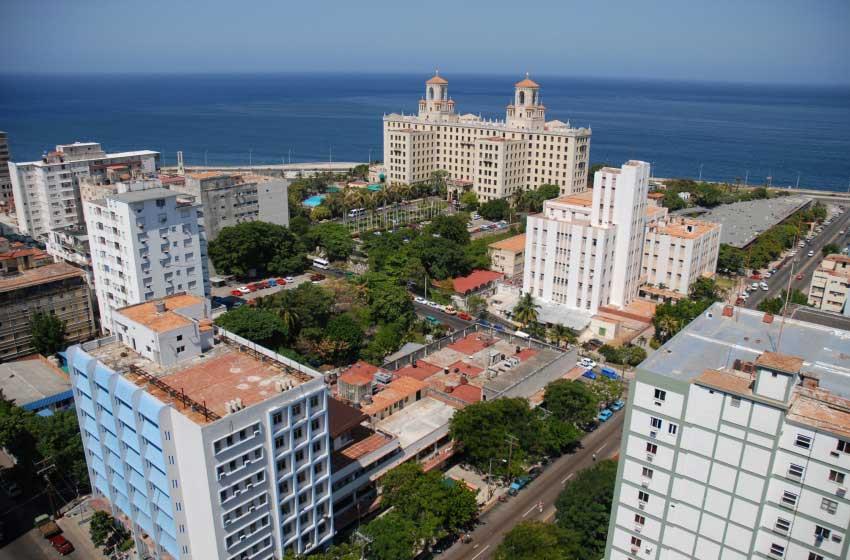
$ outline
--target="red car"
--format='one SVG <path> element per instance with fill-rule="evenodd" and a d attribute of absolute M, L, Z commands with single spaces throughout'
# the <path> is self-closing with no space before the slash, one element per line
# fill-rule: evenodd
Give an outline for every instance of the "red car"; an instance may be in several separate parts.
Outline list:
<path fill-rule="evenodd" d="M 258 290 L 258 286 L 254 283 L 251 283 L 246 286 L 249 291 L 251 292 L 255 292 Z"/>
<path fill-rule="evenodd" d="M 67 555 L 75 551 L 74 547 L 64 536 L 60 534 L 52 537 L 49 539 L 54 549 L 62 555 Z"/>
<path fill-rule="evenodd" d="M 798 280 L 802 280 L 803 278 L 803 274 L 801 273 L 796 276 L 797 281 Z"/>
<path fill-rule="evenodd" d="M 277 285 L 282 286 L 286 285 L 286 280 L 283 278 L 277 278 L 276 281 Z"/>
<path fill-rule="evenodd" d="M 468 321 L 472 321 L 472 317 L 468 314 L 464 312 L 460 312 L 456 314 L 458 318 Z"/>
<path fill-rule="evenodd" d="M 244 295 L 241 291 L 237 290 L 232 290 L 230 293 L 232 296 L 241 297 Z"/>

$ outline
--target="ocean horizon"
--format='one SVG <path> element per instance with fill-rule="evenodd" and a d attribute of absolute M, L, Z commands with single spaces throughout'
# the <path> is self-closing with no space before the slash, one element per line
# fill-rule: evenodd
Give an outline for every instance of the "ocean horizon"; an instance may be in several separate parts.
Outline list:
<path fill-rule="evenodd" d="M 0 129 L 8 133 L 12 161 L 36 160 L 57 144 L 79 141 L 100 141 L 107 151 L 149 149 L 161 152 L 163 165 L 176 163 L 176 152 L 182 149 L 187 165 L 236 165 L 318 161 L 363 161 L 382 158 L 382 115 L 393 112 L 415 113 L 429 75 L 346 73 L 142 74 L 0 74 Z M 772 186 L 809 188 L 836 191 L 850 190 L 850 86 L 668 81 L 532 75 L 539 84 L 549 120 L 556 119 L 592 128 L 590 162 L 618 165 L 629 158 L 652 162 L 654 175 L 665 177 L 699 177 L 708 180 L 764 184 L 770 179 Z M 513 84 L 523 76 L 443 73 L 459 113 L 473 113 L 489 119 L 503 119 L 505 106 L 512 100 Z"/>

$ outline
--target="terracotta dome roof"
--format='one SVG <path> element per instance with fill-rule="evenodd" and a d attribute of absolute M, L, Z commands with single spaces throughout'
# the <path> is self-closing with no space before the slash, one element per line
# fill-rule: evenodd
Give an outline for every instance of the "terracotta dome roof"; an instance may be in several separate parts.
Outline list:
<path fill-rule="evenodd" d="M 524 79 L 516 83 L 515 87 L 533 88 L 537 88 L 541 87 L 535 82 L 527 77 Z"/>
<path fill-rule="evenodd" d="M 427 81 L 426 84 L 429 84 L 444 85 L 448 84 L 448 81 L 441 77 L 437 71 L 434 76 Z"/>

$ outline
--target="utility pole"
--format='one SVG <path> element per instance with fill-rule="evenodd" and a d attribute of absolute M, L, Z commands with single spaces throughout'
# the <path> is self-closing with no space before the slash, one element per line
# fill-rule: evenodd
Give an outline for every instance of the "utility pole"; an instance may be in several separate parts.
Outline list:
<path fill-rule="evenodd" d="M 509 446 L 509 453 L 508 464 L 507 468 L 508 476 L 509 478 L 511 475 L 512 453 L 512 449 L 517 439 L 516 437 L 511 435 L 506 435 Z"/>

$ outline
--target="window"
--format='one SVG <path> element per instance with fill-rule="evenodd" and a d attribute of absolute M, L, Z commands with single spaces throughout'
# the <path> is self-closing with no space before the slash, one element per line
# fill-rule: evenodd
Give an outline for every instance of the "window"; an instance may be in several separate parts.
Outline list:
<path fill-rule="evenodd" d="M 668 426 L 668 433 L 672 435 L 676 435 L 678 428 L 679 427 L 675 424 L 670 423 Z"/>
<path fill-rule="evenodd" d="M 655 454 L 657 453 L 657 446 L 658 445 L 647 442 L 646 446 L 646 450 L 648 453 Z"/>
<path fill-rule="evenodd" d="M 652 417 L 651 420 L 651 425 L 653 428 L 660 429 L 662 425 L 662 420 L 659 418 Z"/>
<path fill-rule="evenodd" d="M 739 408 L 741 405 L 742 400 L 740 397 L 732 396 L 730 402 L 730 406 L 735 408 Z"/>
<path fill-rule="evenodd" d="M 299 404 L 297 404 L 292 407 L 292 415 L 295 416 L 299 415 L 301 412 L 301 405 Z"/>
<path fill-rule="evenodd" d="M 643 466 L 642 471 L 642 476 L 649 479 L 652 479 L 654 473 L 653 469 L 648 468 Z"/>
<path fill-rule="evenodd" d="M 813 552 L 809 552 L 808 559 L 809 560 L 824 560 L 824 557 L 821 555 Z"/>
<path fill-rule="evenodd" d="M 640 548 L 642 541 L 640 538 L 633 536 L 631 538 L 631 543 L 632 547 L 636 548 Z"/>
<path fill-rule="evenodd" d="M 788 507 L 792 507 L 796 506 L 798 495 L 792 492 L 788 491 L 784 491 L 781 500 L 782 505 L 784 505 Z"/>
<path fill-rule="evenodd" d="M 842 440 L 838 440 L 837 446 L 836 450 L 840 452 L 846 453 L 850 453 L 850 442 Z"/>
<path fill-rule="evenodd" d="M 645 525 L 645 516 L 637 514 L 635 514 L 634 517 L 634 522 L 637 524 L 641 525 Z"/>
<path fill-rule="evenodd" d="M 835 514 L 837 510 L 838 502 L 827 498 L 822 498 L 821 509 L 831 514 Z"/>
<path fill-rule="evenodd" d="M 798 434 L 795 441 L 795 446 L 805 449 L 810 449 L 812 439 L 808 436 L 800 434 Z"/>
<path fill-rule="evenodd" d="M 654 397 L 656 401 L 665 401 L 666 399 L 666 391 L 659 389 L 655 389 L 654 392 Z"/>
<path fill-rule="evenodd" d="M 648 493 L 644 491 L 639 491 L 638 496 L 638 500 L 641 502 L 648 502 L 649 498 L 650 497 Z"/>
<path fill-rule="evenodd" d="M 831 534 L 831 530 L 820 525 L 816 525 L 815 530 L 815 537 L 818 539 L 828 539 Z"/>
<path fill-rule="evenodd" d="M 830 469 L 829 474 L 829 480 L 836 483 L 840 484 L 844 483 L 845 478 L 845 474 L 836 470 Z"/>
<path fill-rule="evenodd" d="M 314 396 L 310 397 L 310 407 L 313 408 L 317 408 L 319 405 L 319 400 L 318 396 Z"/>
<path fill-rule="evenodd" d="M 782 518 L 777 518 L 774 528 L 777 531 L 784 534 L 790 530 L 791 524 L 789 520 Z"/>
<path fill-rule="evenodd" d="M 790 464 L 788 470 L 788 476 L 796 478 L 802 478 L 804 471 L 804 467 L 796 464 Z"/>
<path fill-rule="evenodd" d="M 273 415 L 273 424 L 278 424 L 282 422 L 282 413 L 278 412 L 274 414 Z"/>
<path fill-rule="evenodd" d="M 779 544 L 773 543 L 770 549 L 770 554 L 776 557 L 780 558 L 784 557 L 785 547 Z"/>

